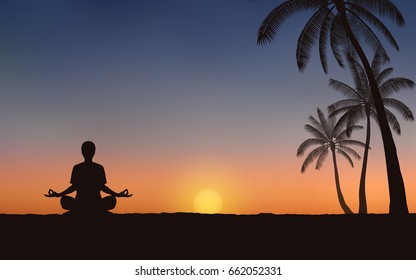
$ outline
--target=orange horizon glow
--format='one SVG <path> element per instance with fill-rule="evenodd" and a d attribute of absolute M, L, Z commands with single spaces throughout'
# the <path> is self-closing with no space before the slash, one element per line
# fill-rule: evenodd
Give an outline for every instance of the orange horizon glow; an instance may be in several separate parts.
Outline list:
<path fill-rule="evenodd" d="M 271 213 L 280 214 L 342 214 L 336 195 L 333 173 L 332 161 L 328 160 L 320 171 L 314 170 L 312 165 L 304 174 L 299 173 L 303 158 L 289 157 L 290 161 L 282 162 L 278 158 L 226 159 L 214 159 L 210 158 L 190 159 L 151 160 L 146 158 L 125 160 L 120 157 L 105 157 L 104 152 L 99 151 L 93 160 L 103 165 L 106 171 L 108 186 L 117 192 L 127 188 L 134 195 L 130 198 L 119 198 L 114 213 L 196 212 L 194 202 L 196 196 L 202 189 L 211 189 L 218 193 L 222 200 L 221 213 L 244 214 Z M 65 158 L 50 158 L 49 161 L 39 156 L 33 155 L 8 160 L 8 165 L 0 166 L 5 173 L 1 179 L 0 213 L 9 214 L 59 214 L 64 212 L 56 198 L 46 198 L 42 195 L 50 188 L 60 192 L 69 186 L 69 178 L 73 165 L 81 161 L 81 156 L 72 155 Z M 371 155 L 368 167 L 367 184 L 367 197 L 369 213 L 388 213 L 389 200 L 386 173 L 379 171 L 385 169 L 382 155 Z M 340 159 L 339 165 L 341 186 L 346 202 L 355 213 L 358 208 L 358 185 L 362 162 L 357 162 L 354 169 Z M 410 212 L 416 213 L 416 176 L 409 167 L 411 162 L 402 159 L 402 170 L 406 187 L 408 204 Z M 41 160 L 28 160 L 36 158 Z"/>

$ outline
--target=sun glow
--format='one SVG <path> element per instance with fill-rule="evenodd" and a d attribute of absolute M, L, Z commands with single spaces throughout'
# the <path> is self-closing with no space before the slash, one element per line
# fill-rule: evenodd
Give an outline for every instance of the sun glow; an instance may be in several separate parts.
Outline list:
<path fill-rule="evenodd" d="M 174 183 L 175 192 L 172 193 L 177 211 L 181 212 L 210 213 L 231 213 L 237 211 L 241 199 L 233 199 L 236 192 L 240 190 L 237 186 L 239 185 L 233 166 L 230 163 L 218 160 L 201 159 L 203 160 L 192 160 L 181 166 L 172 169 L 173 177 L 170 181 Z"/>
<path fill-rule="evenodd" d="M 210 189 L 205 189 L 199 192 L 198 192 L 194 199 L 194 207 L 196 212 L 201 213 L 218 213 L 221 211 L 222 207 L 222 199 L 219 193 L 214 190 Z"/>

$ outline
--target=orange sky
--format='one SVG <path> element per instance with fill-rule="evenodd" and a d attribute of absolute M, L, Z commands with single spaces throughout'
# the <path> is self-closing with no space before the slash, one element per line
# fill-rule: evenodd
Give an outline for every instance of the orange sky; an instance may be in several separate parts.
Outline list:
<path fill-rule="evenodd" d="M 114 213 L 125 213 L 195 212 L 193 201 L 198 192 L 207 188 L 212 189 L 219 193 L 223 201 L 222 213 L 303 213 L 307 214 L 324 213 L 342 213 L 336 196 L 332 162 L 328 159 L 320 172 L 310 168 L 303 174 L 299 173 L 303 159 L 294 157 L 296 144 L 288 144 L 288 148 L 280 147 L 268 155 L 245 157 L 201 154 L 181 157 L 174 155 L 156 158 L 150 155 L 123 152 L 123 146 L 116 151 L 106 151 L 104 147 L 98 146 L 95 161 L 100 163 L 105 167 L 108 185 L 116 191 L 128 188 L 134 197 L 120 199 Z M 1 162 L 2 175 L 0 179 L 0 213 L 62 213 L 59 204 L 59 199 L 49 199 L 42 196 L 50 187 L 60 192 L 69 185 L 69 178 L 73 165 L 82 160 L 78 148 L 73 144 L 73 150 L 59 151 L 59 146 L 49 147 L 49 154 L 40 148 L 37 152 L 22 149 Z M 384 170 L 384 161 L 382 154 L 370 153 L 367 182 L 367 191 L 369 213 L 388 213 L 388 193 L 386 173 L 379 171 Z M 346 200 L 353 211 L 358 211 L 358 183 L 361 166 L 361 160 L 353 169 L 340 158 L 339 166 L 342 189 Z M 416 212 L 416 176 L 413 167 L 416 158 L 401 156 L 402 171 L 405 180 L 409 207 L 412 212 Z M 382 148 L 375 146 L 372 150 Z"/>

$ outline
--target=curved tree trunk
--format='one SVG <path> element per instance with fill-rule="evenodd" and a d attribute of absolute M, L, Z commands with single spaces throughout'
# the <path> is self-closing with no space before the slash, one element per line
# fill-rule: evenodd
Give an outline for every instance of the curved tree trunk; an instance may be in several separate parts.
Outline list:
<path fill-rule="evenodd" d="M 342 194 L 340 184 L 339 176 L 336 159 L 335 149 L 331 149 L 332 153 L 334 169 L 335 177 L 335 181 L 337 194 L 340 205 L 343 210 L 345 214 L 353 214 L 353 213 L 346 203 Z"/>
<path fill-rule="evenodd" d="M 366 192 L 365 188 L 366 172 L 367 168 L 368 156 L 370 140 L 371 127 L 370 126 L 370 119 L 369 110 L 367 114 L 367 108 L 366 110 L 367 126 L 365 147 L 364 151 L 362 169 L 360 180 L 359 191 L 359 213 L 362 214 L 366 214 L 368 213 L 367 209 Z"/>
<path fill-rule="evenodd" d="M 347 35 L 353 45 L 363 64 L 370 86 L 376 110 L 382 136 L 387 170 L 389 189 L 390 201 L 389 212 L 390 214 L 401 215 L 409 214 L 406 198 L 404 183 L 400 168 L 397 152 L 392 134 L 388 123 L 379 89 L 370 65 L 366 56 L 350 27 L 346 16 L 345 7 L 343 1 L 338 0 L 334 0 L 338 11 L 339 12 Z"/>

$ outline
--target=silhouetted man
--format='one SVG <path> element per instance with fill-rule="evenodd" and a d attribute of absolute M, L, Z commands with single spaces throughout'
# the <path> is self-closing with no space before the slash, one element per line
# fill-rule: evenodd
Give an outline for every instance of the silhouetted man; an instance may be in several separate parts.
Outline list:
<path fill-rule="evenodd" d="M 116 197 L 128 197 L 132 196 L 126 189 L 118 194 L 105 185 L 106 183 L 106 178 L 103 166 L 92 161 L 93 157 L 95 154 L 95 147 L 94 143 L 90 141 L 87 141 L 82 144 L 81 150 L 85 161 L 73 167 L 70 183 L 72 185 L 62 192 L 58 193 L 49 188 L 48 194 L 45 194 L 46 197 L 61 197 L 61 204 L 63 208 L 74 212 L 91 213 L 95 213 L 104 212 L 115 208 L 116 204 Z M 102 198 L 100 193 L 101 191 L 110 195 L 106 197 Z M 76 191 L 76 195 L 75 198 L 66 195 Z"/>

